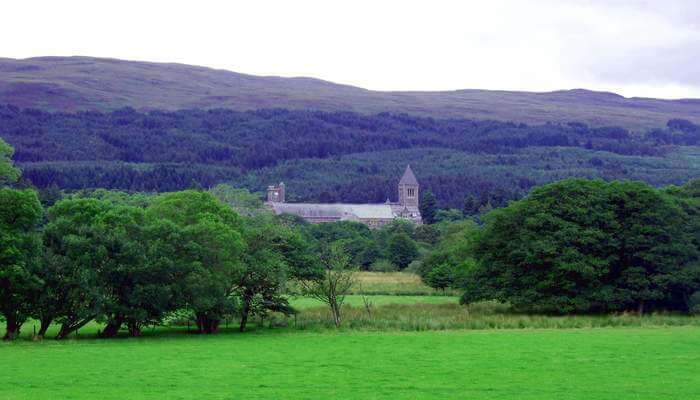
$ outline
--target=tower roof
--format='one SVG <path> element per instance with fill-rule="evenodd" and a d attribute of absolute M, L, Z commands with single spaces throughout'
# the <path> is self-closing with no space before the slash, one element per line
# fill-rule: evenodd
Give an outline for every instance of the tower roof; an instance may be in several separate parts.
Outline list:
<path fill-rule="evenodd" d="M 407 165 L 406 169 L 402 177 L 399 182 L 399 184 L 403 184 L 418 185 L 417 179 L 416 178 L 410 166 L 411 165 Z"/>

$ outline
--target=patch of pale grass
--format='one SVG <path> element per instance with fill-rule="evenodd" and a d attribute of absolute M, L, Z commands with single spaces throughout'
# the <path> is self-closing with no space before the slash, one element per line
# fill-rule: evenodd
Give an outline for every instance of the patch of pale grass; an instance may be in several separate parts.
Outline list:
<path fill-rule="evenodd" d="M 434 289 L 424 284 L 419 276 L 413 273 L 401 272 L 373 272 L 363 271 L 357 273 L 357 283 L 351 290 L 351 294 L 394 295 L 444 295 L 455 296 L 457 294 L 450 290 L 444 291 Z"/>

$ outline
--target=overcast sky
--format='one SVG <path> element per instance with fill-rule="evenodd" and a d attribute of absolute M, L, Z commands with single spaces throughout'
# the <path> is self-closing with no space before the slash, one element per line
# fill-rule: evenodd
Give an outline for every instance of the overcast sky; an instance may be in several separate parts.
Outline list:
<path fill-rule="evenodd" d="M 187 63 L 259 75 L 307 76 L 379 90 L 445 90 L 470 88 L 545 91 L 576 88 L 612 91 L 627 96 L 675 98 L 700 97 L 700 6 L 697 0 L 575 0 L 387 1 L 334 0 L 316 1 L 295 0 L 277 1 L 155 1 L 151 0 L 89 1 L 41 1 L 23 0 L 3 2 L 0 8 L 0 57 L 21 58 L 45 55 L 84 55 L 136 60 Z"/>

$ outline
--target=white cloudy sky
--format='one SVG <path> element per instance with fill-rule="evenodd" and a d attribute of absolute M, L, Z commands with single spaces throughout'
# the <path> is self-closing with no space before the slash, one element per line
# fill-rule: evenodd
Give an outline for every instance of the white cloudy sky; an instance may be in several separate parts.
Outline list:
<path fill-rule="evenodd" d="M 0 57 L 22 58 L 44 55 L 85 55 L 149 61 L 181 62 L 261 75 L 308 76 L 379 90 L 441 90 L 473 88 L 542 91 L 577 88 L 613 91 L 628 96 L 675 98 L 700 96 L 700 0 L 519 0 L 443 1 L 335 0 L 161 1 L 147 0 L 94 1 L 41 1 L 5 1 L 0 7 Z"/>

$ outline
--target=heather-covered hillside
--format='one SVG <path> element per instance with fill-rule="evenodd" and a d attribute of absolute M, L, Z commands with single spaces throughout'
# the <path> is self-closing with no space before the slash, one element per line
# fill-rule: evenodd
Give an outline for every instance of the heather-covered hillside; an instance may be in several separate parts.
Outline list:
<path fill-rule="evenodd" d="M 350 111 L 368 114 L 385 112 L 404 113 L 445 118 L 471 118 L 534 123 L 580 121 L 594 126 L 615 125 L 637 130 L 658 127 L 675 117 L 700 122 L 700 100 L 665 100 L 642 98 L 627 98 L 611 93 L 582 90 L 569 90 L 545 93 L 478 90 L 460 90 L 437 92 L 387 92 L 375 91 L 309 78 L 262 77 L 181 64 L 152 63 L 84 57 L 42 57 L 27 59 L 0 59 L 0 103 L 57 111 L 112 110 L 125 107 L 172 110 L 187 108 L 227 108 L 237 110 L 252 110 L 266 108 L 308 109 L 328 111 Z"/>

